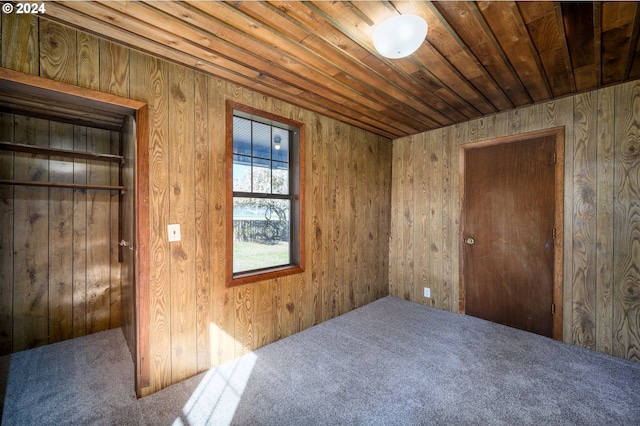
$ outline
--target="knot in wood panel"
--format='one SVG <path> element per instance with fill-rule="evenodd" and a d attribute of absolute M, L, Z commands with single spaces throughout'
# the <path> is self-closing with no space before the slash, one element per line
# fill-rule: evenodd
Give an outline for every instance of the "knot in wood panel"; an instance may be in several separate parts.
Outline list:
<path fill-rule="evenodd" d="M 176 98 L 181 102 L 186 102 L 187 99 L 179 85 L 175 84 L 171 86 L 171 95 L 175 98 Z"/>
<path fill-rule="evenodd" d="M 182 248 L 177 246 L 177 247 L 172 250 L 173 257 L 178 260 L 186 260 L 188 259 L 188 255 L 187 254 Z"/>
<path fill-rule="evenodd" d="M 292 302 L 288 302 L 285 306 L 289 313 L 293 314 L 295 307 L 293 303 Z"/>
<path fill-rule="evenodd" d="M 629 162 L 634 162 L 640 159 L 640 142 L 636 140 L 629 140 L 627 145 L 623 151 L 623 155 L 624 161 Z"/>
<path fill-rule="evenodd" d="M 623 285 L 621 297 L 627 303 L 631 305 L 635 304 L 640 303 L 640 280 L 634 280 L 633 278 L 629 277 Z"/>

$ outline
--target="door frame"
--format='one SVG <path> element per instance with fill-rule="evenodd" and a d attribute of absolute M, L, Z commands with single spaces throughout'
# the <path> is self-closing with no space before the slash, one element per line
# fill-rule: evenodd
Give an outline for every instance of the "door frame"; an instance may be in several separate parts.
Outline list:
<path fill-rule="evenodd" d="M 52 102 L 58 101 L 109 112 L 115 112 L 134 117 L 136 125 L 134 176 L 135 184 L 135 214 L 134 221 L 136 242 L 134 248 L 134 268 L 135 280 L 133 305 L 135 312 L 133 313 L 135 333 L 134 340 L 135 351 L 133 355 L 135 371 L 135 390 L 138 398 L 142 397 L 143 388 L 148 387 L 150 382 L 149 307 L 149 165 L 148 142 L 148 107 L 147 103 L 53 80 L 0 67 L 0 89 L 28 96 L 36 95 Z"/>
<path fill-rule="evenodd" d="M 463 247 L 464 231 L 463 227 L 465 192 L 465 163 L 466 151 L 470 149 L 529 140 L 543 137 L 554 136 L 556 144 L 555 173 L 555 209 L 554 226 L 555 230 L 554 249 L 553 298 L 555 309 L 553 316 L 553 339 L 563 341 L 563 267 L 564 245 L 564 160 L 565 128 L 562 126 L 549 129 L 524 133 L 460 145 L 459 150 L 459 233 L 458 238 L 459 268 L 459 312 L 465 315 L 465 302 L 466 294 L 464 278 L 464 264 Z"/>

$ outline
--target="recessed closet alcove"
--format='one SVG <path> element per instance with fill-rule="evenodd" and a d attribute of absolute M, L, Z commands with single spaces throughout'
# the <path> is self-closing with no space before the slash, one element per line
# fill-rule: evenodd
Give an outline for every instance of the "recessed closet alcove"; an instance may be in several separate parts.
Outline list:
<path fill-rule="evenodd" d="M 121 327 L 136 365 L 136 388 L 145 380 L 144 355 L 147 340 L 139 335 L 147 315 L 147 304 L 148 176 L 147 107 L 145 103 L 5 69 L 0 67 L 0 356 L 101 331 Z"/>

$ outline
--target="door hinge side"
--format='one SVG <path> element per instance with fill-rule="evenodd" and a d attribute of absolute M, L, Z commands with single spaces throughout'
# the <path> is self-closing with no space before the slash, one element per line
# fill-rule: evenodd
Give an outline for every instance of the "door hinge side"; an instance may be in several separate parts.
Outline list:
<path fill-rule="evenodd" d="M 552 237 L 555 241 L 556 237 L 556 228 L 553 228 L 552 231 Z"/>
<path fill-rule="evenodd" d="M 551 306 L 551 312 L 553 316 L 555 313 L 555 305 L 553 302 Z"/>
<path fill-rule="evenodd" d="M 557 158 L 557 156 L 556 152 L 553 152 L 552 155 L 552 164 L 556 164 Z"/>

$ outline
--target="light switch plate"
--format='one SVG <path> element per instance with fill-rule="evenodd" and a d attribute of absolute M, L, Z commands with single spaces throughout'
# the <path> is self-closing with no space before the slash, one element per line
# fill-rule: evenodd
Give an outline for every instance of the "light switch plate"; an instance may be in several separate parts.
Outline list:
<path fill-rule="evenodd" d="M 424 287 L 424 297 L 426 298 L 430 298 L 430 288 L 426 287 Z"/>
<path fill-rule="evenodd" d="M 168 242 L 172 242 L 181 241 L 180 226 L 179 224 L 169 224 L 168 227 Z"/>

